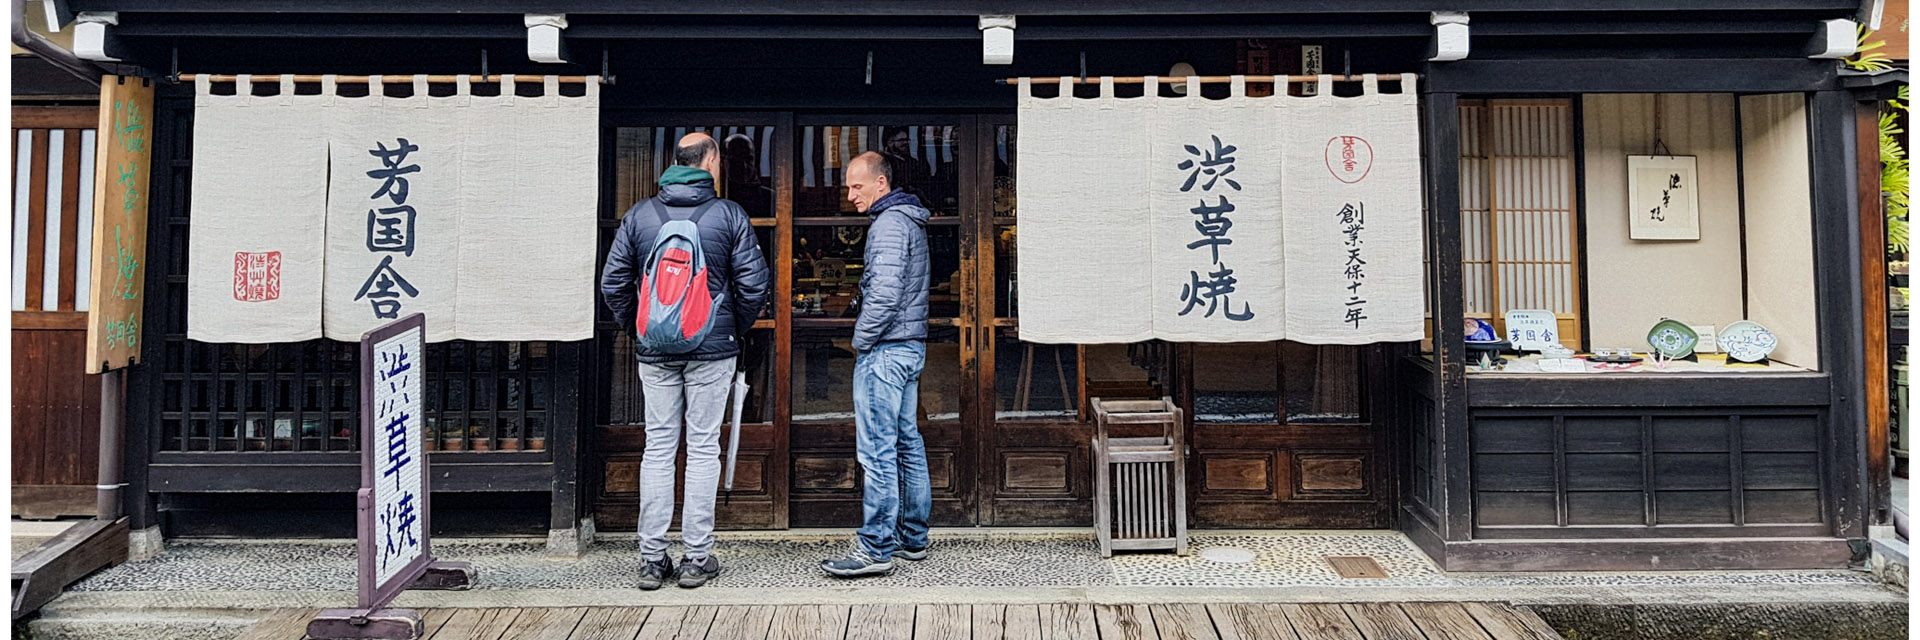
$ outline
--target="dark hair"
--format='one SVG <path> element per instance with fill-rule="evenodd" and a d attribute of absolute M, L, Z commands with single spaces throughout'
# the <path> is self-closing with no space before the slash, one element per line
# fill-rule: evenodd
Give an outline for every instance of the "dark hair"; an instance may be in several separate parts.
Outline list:
<path fill-rule="evenodd" d="M 702 137 L 694 142 L 677 146 L 675 150 L 675 165 L 697 167 L 711 154 L 718 156 L 719 152 L 718 144 L 710 137 Z"/>
<path fill-rule="evenodd" d="M 896 187 L 894 176 L 894 169 L 886 154 L 870 151 L 856 157 L 856 161 L 863 161 L 867 163 L 867 169 L 876 175 L 886 177 L 890 189 Z"/>

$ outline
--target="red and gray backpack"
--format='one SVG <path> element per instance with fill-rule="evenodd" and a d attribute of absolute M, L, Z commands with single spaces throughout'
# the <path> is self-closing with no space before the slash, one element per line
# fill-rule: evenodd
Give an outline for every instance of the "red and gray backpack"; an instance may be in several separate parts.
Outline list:
<path fill-rule="evenodd" d="M 680 354 L 693 351 L 703 343 L 713 326 L 716 312 L 723 304 L 725 293 L 715 294 L 710 288 L 699 223 L 717 199 L 699 205 L 686 220 L 671 219 L 667 206 L 651 198 L 646 205 L 660 218 L 661 224 L 641 273 L 636 328 L 640 347 L 649 353 Z"/>

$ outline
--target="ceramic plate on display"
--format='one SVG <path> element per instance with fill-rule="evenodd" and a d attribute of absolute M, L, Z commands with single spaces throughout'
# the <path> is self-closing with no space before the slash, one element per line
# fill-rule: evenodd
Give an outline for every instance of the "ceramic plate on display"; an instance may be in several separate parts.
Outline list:
<path fill-rule="evenodd" d="M 1728 325 L 1720 332 L 1718 337 L 1721 348 L 1733 359 L 1744 362 L 1757 362 L 1766 358 L 1778 345 L 1777 338 L 1768 329 L 1754 322 L 1743 320 Z"/>
<path fill-rule="evenodd" d="M 1652 327 L 1647 337 L 1648 344 L 1660 355 L 1667 358 L 1682 358 L 1692 354 L 1699 338 L 1696 332 L 1686 324 L 1670 319 L 1663 319 Z"/>
<path fill-rule="evenodd" d="M 1464 335 L 1464 341 L 1472 343 L 1486 343 L 1503 342 L 1495 332 L 1493 326 L 1485 320 L 1474 318 L 1466 318 L 1463 325 Z"/>

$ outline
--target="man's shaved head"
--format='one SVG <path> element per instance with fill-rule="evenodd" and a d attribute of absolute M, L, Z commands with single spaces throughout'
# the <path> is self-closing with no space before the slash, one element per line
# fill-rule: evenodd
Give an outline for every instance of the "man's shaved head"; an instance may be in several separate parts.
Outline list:
<path fill-rule="evenodd" d="M 872 175 L 886 178 L 889 188 L 894 178 L 892 164 L 885 155 L 874 151 L 867 151 L 855 157 L 849 164 L 849 170 L 858 167 L 868 172 Z"/>
<path fill-rule="evenodd" d="M 675 151 L 675 164 L 683 166 L 698 167 L 703 167 L 710 156 L 716 160 L 719 153 L 719 147 L 715 140 L 708 134 L 700 132 L 686 134 L 679 139 Z"/>
<path fill-rule="evenodd" d="M 873 151 L 868 151 L 857 156 L 847 163 L 845 183 L 848 191 L 848 200 L 854 203 L 857 210 L 864 213 L 883 196 L 892 191 L 892 178 L 893 168 L 884 155 Z"/>

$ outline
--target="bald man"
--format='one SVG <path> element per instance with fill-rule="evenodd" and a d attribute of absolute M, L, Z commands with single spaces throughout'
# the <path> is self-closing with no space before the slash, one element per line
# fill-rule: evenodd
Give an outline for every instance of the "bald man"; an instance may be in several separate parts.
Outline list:
<path fill-rule="evenodd" d="M 919 377 L 924 366 L 928 319 L 929 259 L 925 226 L 930 216 L 917 197 L 893 188 L 894 168 L 883 154 L 868 151 L 850 162 L 845 176 L 849 200 L 872 220 L 867 236 L 859 315 L 852 344 L 856 351 L 853 397 L 855 411 L 857 458 L 864 471 L 863 522 L 847 556 L 821 562 L 825 572 L 840 577 L 887 574 L 892 571 L 894 557 L 916 561 L 927 558 L 931 494 L 925 445 L 916 423 Z"/>
<path fill-rule="evenodd" d="M 652 351 L 636 339 L 635 348 L 644 399 L 646 427 L 640 491 L 641 589 L 657 589 L 671 578 L 684 588 L 699 587 L 721 572 L 712 551 L 714 511 L 720 468 L 719 434 L 744 333 L 749 329 L 768 299 L 769 271 L 747 215 L 737 203 L 717 197 L 713 180 L 722 156 L 714 139 L 702 132 L 681 137 L 674 152 L 674 164 L 658 178 L 659 194 L 633 206 L 625 213 L 602 274 L 601 287 L 607 304 L 621 325 L 633 330 L 638 312 L 638 275 L 643 272 L 659 231 L 670 220 L 693 220 L 708 269 L 708 289 L 715 293 L 709 335 L 689 351 L 670 353 Z M 667 532 L 673 516 L 676 453 L 683 431 L 687 442 L 686 483 L 681 527 L 684 552 L 677 569 L 667 556 Z"/>

